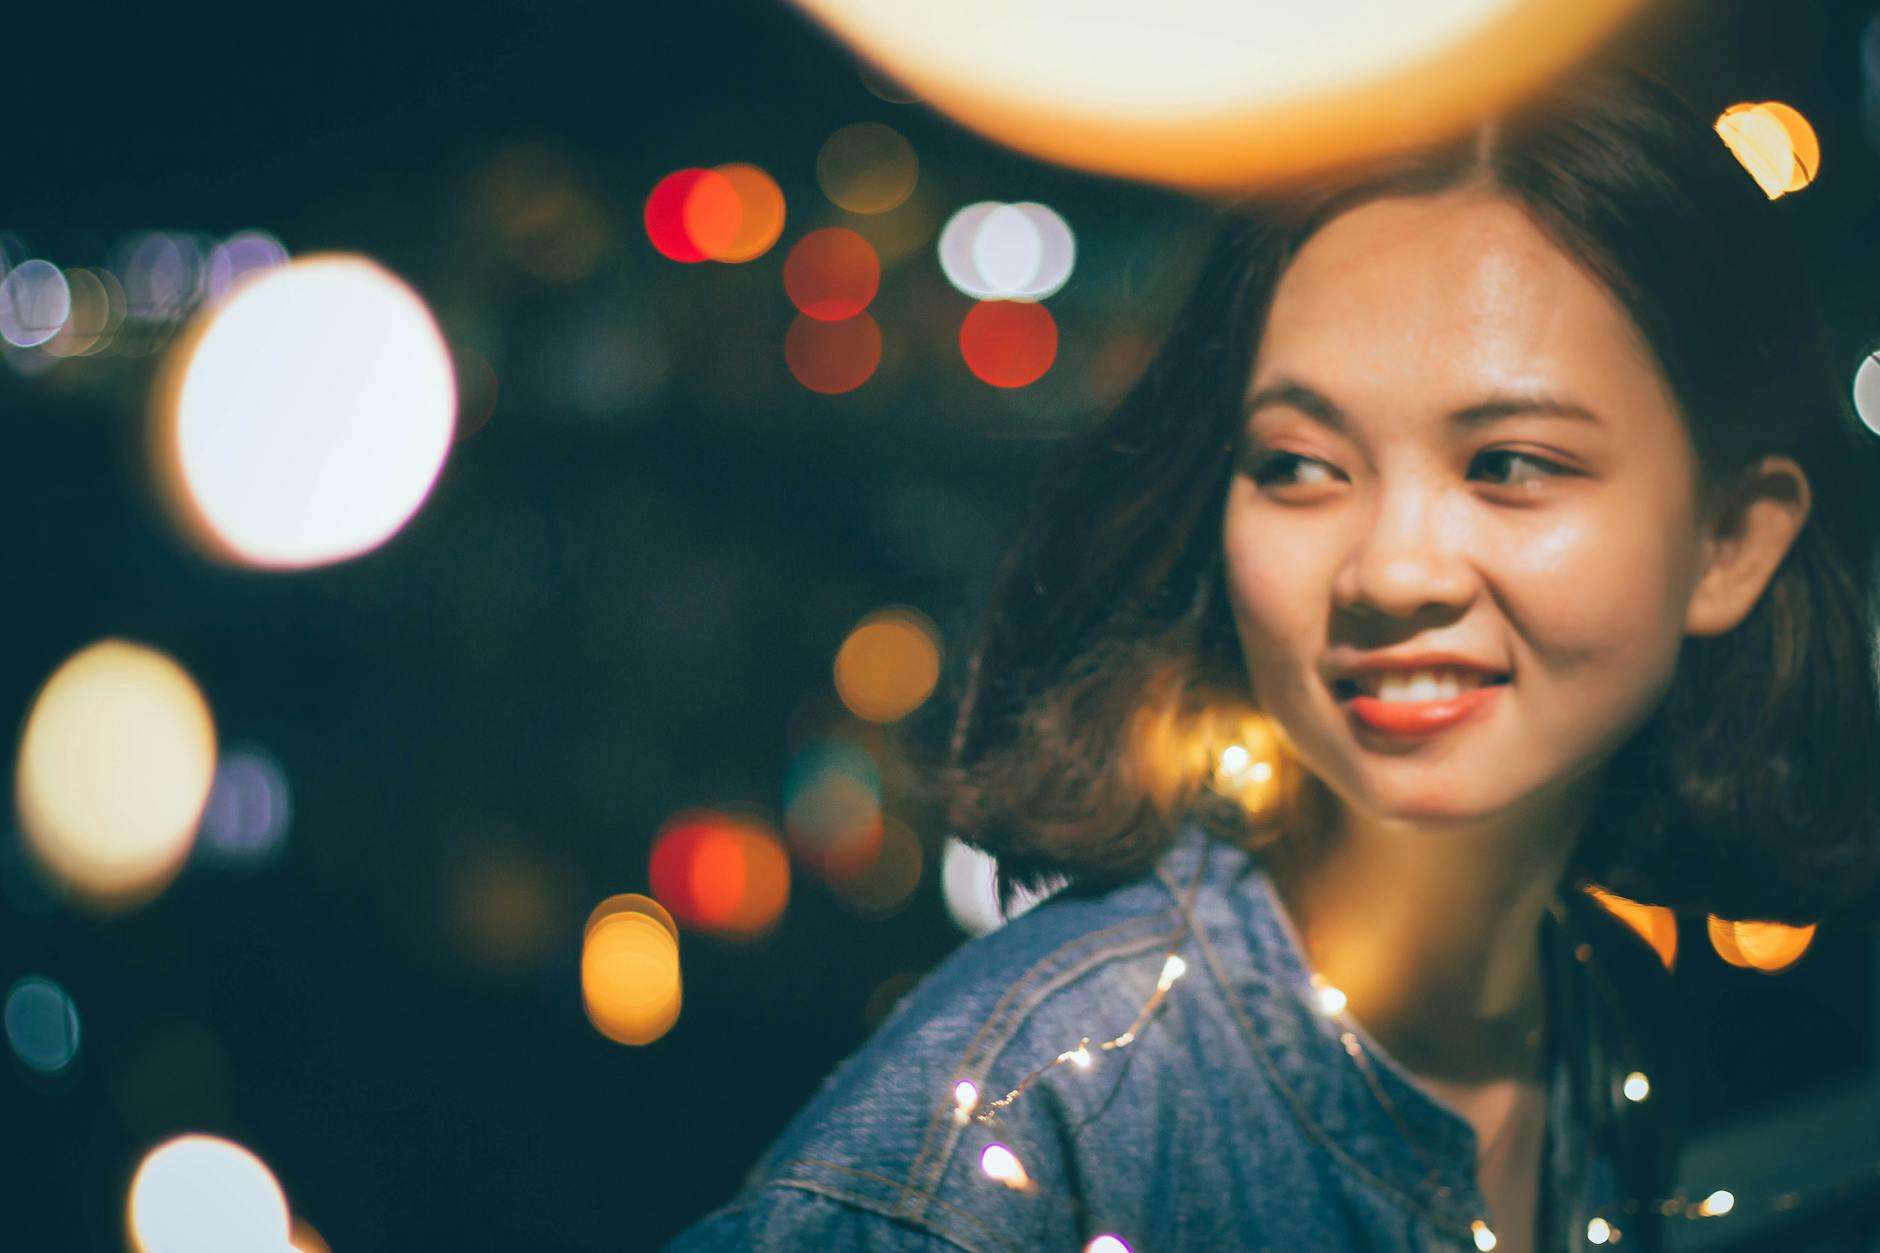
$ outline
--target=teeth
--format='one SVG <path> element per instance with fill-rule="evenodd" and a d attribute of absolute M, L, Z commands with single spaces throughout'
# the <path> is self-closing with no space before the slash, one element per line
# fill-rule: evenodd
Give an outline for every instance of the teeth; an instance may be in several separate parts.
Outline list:
<path fill-rule="evenodd" d="M 1420 702 L 1452 699 L 1485 683 L 1488 677 L 1477 671 L 1431 669 L 1405 672 L 1380 673 L 1376 672 L 1357 676 L 1356 681 L 1360 689 L 1386 701 Z"/>

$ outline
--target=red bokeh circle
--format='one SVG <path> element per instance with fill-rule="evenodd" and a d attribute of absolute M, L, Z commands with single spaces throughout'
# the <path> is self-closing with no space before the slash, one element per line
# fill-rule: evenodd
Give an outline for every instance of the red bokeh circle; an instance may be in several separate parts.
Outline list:
<path fill-rule="evenodd" d="M 830 227 L 808 233 L 793 246 L 783 265 L 783 284 L 793 304 L 807 317 L 832 323 L 853 317 L 866 308 L 879 289 L 881 266 L 876 250 L 859 234 L 846 228 Z"/>

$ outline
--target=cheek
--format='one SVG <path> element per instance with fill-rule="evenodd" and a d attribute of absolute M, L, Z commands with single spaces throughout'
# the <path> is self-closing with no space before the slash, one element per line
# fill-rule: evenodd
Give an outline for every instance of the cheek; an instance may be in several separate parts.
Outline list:
<path fill-rule="evenodd" d="M 1515 646 L 1529 650 L 1534 679 L 1569 684 L 1577 699 L 1550 707 L 1628 724 L 1648 711 L 1669 681 L 1683 635 L 1683 617 L 1690 590 L 1691 553 L 1672 527 L 1646 509 L 1559 520 L 1510 547 L 1499 585 L 1514 626 Z"/>
<path fill-rule="evenodd" d="M 1297 668 L 1300 655 L 1312 651 L 1321 632 L 1330 592 L 1307 545 L 1255 542 L 1249 528 L 1230 525 L 1223 536 L 1227 592 L 1257 698 L 1277 696 L 1272 686 Z"/>

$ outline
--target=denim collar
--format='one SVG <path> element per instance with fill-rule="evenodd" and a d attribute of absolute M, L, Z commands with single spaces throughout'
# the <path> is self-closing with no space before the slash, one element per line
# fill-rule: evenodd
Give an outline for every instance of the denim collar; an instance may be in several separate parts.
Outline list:
<path fill-rule="evenodd" d="M 1468 1242 L 1473 1220 L 1490 1217 L 1476 1182 L 1477 1136 L 1468 1122 L 1422 1089 L 1353 1019 L 1336 1020 L 1318 1011 L 1304 949 L 1270 877 L 1256 857 L 1189 824 L 1164 856 L 1157 872 L 1190 915 L 1190 947 L 1204 977 L 1235 1020 L 1257 1067 L 1263 1070 L 1308 1135 L 1344 1166 L 1385 1196 Z M 1585 953 L 1572 929 L 1571 910 L 1562 909 L 1542 926 L 1549 1001 L 1548 1130 L 1543 1159 L 1543 1246 L 1578 1247 L 1589 1214 L 1612 1207 L 1611 1175 L 1594 1158 L 1585 1113 L 1598 1094 L 1584 1067 L 1597 1051 L 1579 1036 L 1589 1028 L 1591 1001 L 1569 952 Z M 1364 1066 L 1396 1112 L 1380 1101 Z M 1356 1057 L 1344 1037 L 1354 1035 L 1363 1057 Z"/>

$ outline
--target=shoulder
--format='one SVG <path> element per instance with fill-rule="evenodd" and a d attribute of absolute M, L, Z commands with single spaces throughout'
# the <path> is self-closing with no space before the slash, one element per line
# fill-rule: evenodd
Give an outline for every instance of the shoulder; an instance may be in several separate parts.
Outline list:
<path fill-rule="evenodd" d="M 961 1092 L 977 1107 L 998 1098 L 1100 1026 L 1127 1024 L 1155 990 L 1169 946 L 1182 934 L 1182 903 L 1159 874 L 1098 894 L 1059 894 L 984 937 L 964 943 L 911 992 L 863 1047 L 839 1066 L 766 1154 L 740 1196 L 674 1247 L 690 1247 L 716 1229 L 731 1243 L 841 1247 L 856 1241 L 886 1247 L 919 1247 L 928 1238 L 970 1250 L 1075 1242 L 1080 1221 L 1074 1184 L 1052 1151 L 1063 1110 L 1049 1099 L 1017 1102 L 991 1125 L 961 1113 Z M 1025 1187 L 1002 1186 L 980 1169 L 984 1151 L 1002 1138 L 1025 1145 Z"/>

